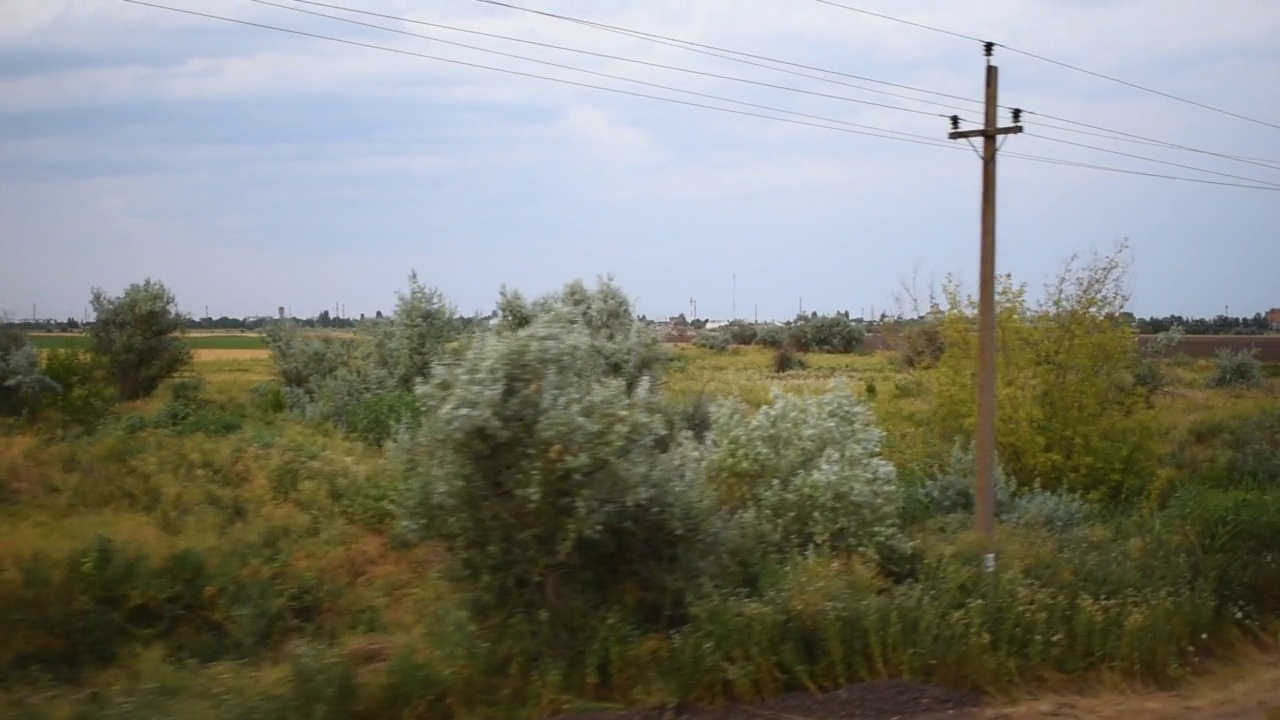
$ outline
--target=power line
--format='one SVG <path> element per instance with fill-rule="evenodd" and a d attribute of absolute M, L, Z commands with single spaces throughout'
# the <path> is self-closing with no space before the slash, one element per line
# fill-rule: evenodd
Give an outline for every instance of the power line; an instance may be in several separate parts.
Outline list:
<path fill-rule="evenodd" d="M 128 3 L 199 17 L 305 37 L 474 68 L 489 70 L 522 77 L 546 80 L 566 85 L 661 101 L 680 105 L 834 131 L 962 151 L 963 148 L 943 143 L 930 137 L 870 126 L 871 132 L 728 108 L 599 85 L 437 56 L 407 50 L 304 31 L 137 0 L 121 0 Z M 1144 172 L 1025 154 L 1006 153 L 1006 156 L 1032 161 L 1181 181 L 1261 190 L 1280 191 L 1274 187 L 1222 182 L 1203 179 Z M 849 124 L 834 119 L 818 118 L 827 121 Z M 790 111 L 774 109 L 779 112 L 801 115 Z M 724 98 L 717 98 L 725 101 L 738 102 Z"/>
<path fill-rule="evenodd" d="M 1168 93 L 1118 78 L 1039 55 L 1025 50 L 1005 45 L 999 45 L 1007 50 L 1062 67 L 1146 92 L 1152 94 L 1252 123 L 1280 130 L 1280 124 L 1254 118 L 1196 101 Z"/>
<path fill-rule="evenodd" d="M 808 90 L 653 62 L 499 35 L 359 10 L 305 0 L 294 0 L 304 3 L 462 32 L 476 34 L 610 59 L 670 70 L 786 91 L 933 117 L 947 117 L 939 113 L 926 111 Z M 291 11 L 419 38 L 513 58 L 631 82 L 644 82 L 542 60 L 437 38 L 342 17 L 289 6 L 267 0 L 250 0 L 256 3 Z M 673 88 L 655 85 L 669 90 Z"/>
<path fill-rule="evenodd" d="M 1114 140 L 1155 146 L 1218 157 L 1272 169 L 1280 169 L 1280 160 L 1271 160 L 1260 158 L 1222 153 L 1194 148 L 1179 144 L 1155 139 L 1135 134 L 1062 118 L 1048 114 L 1025 109 L 1024 114 L 1031 115 L 1092 129 L 1117 136 L 1108 138 Z M 1045 124 L 1044 127 L 1053 127 L 1060 130 L 1104 137 L 1108 136 L 1074 129 L 1057 127 Z"/>
<path fill-rule="evenodd" d="M 1263 180 L 1214 171 L 1174 162 L 1157 159 L 1063 139 L 1026 132 L 1027 136 L 1058 143 L 1117 155 L 1180 168 L 1193 170 L 1232 179 L 1273 186 L 1280 188 L 1280 183 Z"/>
<path fill-rule="evenodd" d="M 789 115 L 871 131 L 875 133 L 886 133 L 924 141 L 933 142 L 934 138 L 817 115 L 784 109 L 675 87 L 581 68 L 573 66 L 446 40 L 389 27 L 282 5 L 266 0 L 252 0 L 253 2 L 375 29 L 498 55 L 620 81 L 633 83 L 655 88 Z M 917 111 L 910 111 L 934 117 L 939 115 Z M 538 78 L 558 80 L 538 75 L 531 75 Z M 643 97 L 656 98 L 659 96 L 639 95 Z M 598 88 L 592 84 L 584 87 Z M 502 69 L 479 66 L 488 69 Z M 890 109 L 895 106 L 882 106 Z M 878 138 L 884 135 L 871 135 Z M 851 102 L 865 102 L 855 100 Z"/>
<path fill-rule="evenodd" d="M 1001 43 L 994 43 L 1006 50 L 1085 74 L 1179 102 L 1256 124 L 1280 130 L 1280 124 L 1254 118 L 1118 78 Z M 828 0 L 814 0 L 822 4 L 915 27 L 950 36 L 977 42 L 984 42 L 979 38 L 938 27 L 899 18 Z"/>
<path fill-rule="evenodd" d="M 1176 149 L 1254 165 L 1270 169 L 1280 170 L 1280 160 L 1271 160 L 1260 158 L 1223 153 L 1194 148 L 1167 142 L 1135 136 L 1109 134 L 1118 131 L 1097 132 L 1062 126 L 1044 122 L 1039 122 L 1037 126 L 1061 131 L 1105 139 L 1167 149 Z M 1028 110 L 1024 110 L 1024 114 L 1042 117 L 1052 117 Z"/>
<path fill-rule="evenodd" d="M 567 15 L 518 6 L 497 0 L 474 0 L 481 3 L 569 22 L 702 54 L 828 82 L 847 85 L 826 77 L 809 75 L 741 59 L 747 58 L 839 76 L 912 91 L 981 106 L 981 101 L 961 96 L 819 67 L 667 36 L 607 24 Z M 917 102 L 929 102 L 917 98 Z M 859 88 L 870 91 L 876 91 L 866 88 Z"/>
<path fill-rule="evenodd" d="M 1056 165 L 1146 177 L 1227 187 L 1232 187 L 1268 191 L 1280 191 L 1280 187 L 1219 181 L 1200 178 L 1195 178 L 1119 168 L 1056 158 L 1044 157 L 1004 151 L 1002 156 L 1013 158 Z"/>
<path fill-rule="evenodd" d="M 954 37 L 979 43 L 984 42 L 981 38 L 924 24 L 895 17 L 827 0 L 814 0 L 818 2 L 830 6 L 911 26 Z"/>
<path fill-rule="evenodd" d="M 956 101 L 980 105 L 979 101 L 962 96 L 845 73 L 840 71 L 773 58 L 593 21 L 567 15 L 522 7 L 497 0 L 475 0 L 482 3 L 556 19 L 709 56 L 830 83 L 838 84 L 964 112 L 973 110 L 857 85 L 826 77 L 744 59 L 749 58 L 882 84 L 951 99 Z M 1024 113 L 1121 136 L 1113 139 L 1152 145 L 1212 156 L 1274 169 L 1273 165 L 1280 165 L 1280 161 L 1276 161 L 1204 150 L 1055 116 L 1026 110 Z M 979 42 L 977 37 L 962 34 L 836 3 L 828 2 L 833 5 L 881 18 Z M 1068 128 L 1055 128 L 1068 132 L 1074 132 L 1090 135 L 1094 133 Z M 1011 111 L 1013 106 L 1000 106 Z M 310 2 L 310 0 L 293 0 L 297 2 Z"/>
<path fill-rule="evenodd" d="M 838 131 L 847 133 L 920 144 L 936 144 L 943 147 L 949 147 L 929 137 L 792 111 L 621 77 L 528 58 L 521 58 L 577 71 L 704 97 L 817 120 L 866 129 L 873 132 L 773 116 L 627 90 L 476 63 L 325 35 L 310 32 L 157 4 L 140 0 L 121 0 L 128 3 L 200 17 L 322 40 L 480 69 L 490 70 L 518 76 L 544 80 L 572 86 L 598 90 L 722 112 Z M 392 32 L 414 34 L 389 28 L 381 28 Z"/>
<path fill-rule="evenodd" d="M 293 2 L 436 28 L 570 52 L 723 79 L 777 87 L 773 85 L 686 68 L 533 40 L 392 15 L 310 0 L 292 0 Z M 967 112 L 973 109 L 878 89 L 821 76 L 739 59 L 731 56 L 682 46 L 673 40 L 659 43 L 678 48 L 788 74 L 869 92 L 962 112 Z M 633 31 L 617 28 L 617 32 L 650 41 Z M 278 7 L 290 8 L 262 0 L 253 0 Z M 790 87 L 782 88 L 794 92 L 809 92 Z M 574 21 L 584 23 L 589 21 Z"/>

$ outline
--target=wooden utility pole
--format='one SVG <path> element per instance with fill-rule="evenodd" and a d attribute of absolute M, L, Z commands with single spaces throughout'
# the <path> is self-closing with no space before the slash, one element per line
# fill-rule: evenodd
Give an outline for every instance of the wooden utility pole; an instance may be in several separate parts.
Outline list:
<path fill-rule="evenodd" d="M 987 540 L 985 566 L 988 573 L 995 568 L 995 508 L 994 485 L 996 434 L 996 313 L 995 300 L 997 137 L 1022 132 L 1020 110 L 1013 109 L 1013 126 L 998 127 L 998 68 L 990 62 L 995 43 L 985 42 L 984 51 L 987 61 L 985 81 L 985 115 L 983 129 L 959 131 L 960 117 L 951 115 L 952 131 L 949 139 L 983 138 L 983 175 L 979 288 L 977 414 L 975 511 L 977 529 Z"/>

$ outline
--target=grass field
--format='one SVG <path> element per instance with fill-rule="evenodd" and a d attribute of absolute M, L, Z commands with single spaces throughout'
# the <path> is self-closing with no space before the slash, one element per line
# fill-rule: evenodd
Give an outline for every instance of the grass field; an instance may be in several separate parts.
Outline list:
<path fill-rule="evenodd" d="M 275 376 L 260 336 L 193 334 L 194 375 L 204 381 L 207 404 L 177 412 L 166 388 L 152 399 L 117 407 L 107 427 L 91 435 L 0 434 L 0 610 L 13 624 L 0 636 L 0 716 L 21 718 L 465 717 L 514 691 L 496 679 L 512 668 L 479 671 L 476 636 L 461 610 L 466 598 L 438 572 L 444 557 L 440 548 L 404 542 L 394 510 L 398 477 L 382 452 L 350 440 L 336 430 L 263 409 L 253 389 Z M 885 454 L 897 462 L 913 457 L 932 402 L 921 376 L 901 372 L 888 354 L 807 356 L 807 369 L 775 375 L 770 351 L 739 347 L 725 354 L 682 346 L 663 390 L 674 401 L 735 397 L 760 407 L 774 388 L 801 394 L 820 394 L 834 377 L 844 378 L 872 407 L 885 432 Z M 871 595 L 854 627 L 880 627 L 889 636 L 867 636 L 879 659 L 832 658 L 814 688 L 830 689 L 832 678 L 876 679 L 918 666 L 920 675 L 1011 693 L 1061 682 L 1064 671 L 1036 667 L 1038 655 L 1020 655 L 966 623 L 965 604 L 929 616 L 937 650 L 894 643 L 924 629 L 885 615 L 884 626 L 873 626 L 884 607 Z M 1183 620 L 1161 599 L 1115 626 L 1102 623 L 1116 597 L 1081 616 L 1081 653 L 1047 647 L 1034 650 L 1047 658 L 1059 652 L 1081 668 L 1072 683 L 1143 680 L 1149 665 L 1207 668 L 1214 650 L 1226 654 L 1239 637 L 1230 633 L 1189 658 L 1130 648 L 1131 639 L 1183 632 Z M 775 633 L 792 632 L 761 599 L 705 640 L 729 646 L 724 658 L 701 661 L 695 649 L 682 667 L 691 681 L 703 674 L 723 673 L 730 680 L 698 686 L 697 699 L 715 701 L 779 691 L 783 686 L 771 662 Z M 1172 386 L 1157 402 L 1168 455 L 1185 448 L 1213 428 L 1279 404 L 1280 378 L 1254 391 L 1211 391 L 1204 388 L 1211 361 L 1191 358 L 1171 365 Z M 790 601 L 806 608 L 836 607 L 854 587 L 881 587 L 855 564 L 807 568 L 812 581 Z M 656 667 L 659 640 L 640 638 L 626 657 L 635 674 L 615 678 L 593 703 L 647 703 L 663 692 L 643 674 Z M 1021 607 L 999 628 L 1011 636 L 1059 611 L 1052 594 L 1033 583 L 1010 590 Z M 1051 554 L 1052 540 L 1006 528 L 1011 568 Z M 512 702 L 533 713 L 567 708 L 546 677 L 546 697 L 536 687 Z M 63 676 L 27 674 L 22 668 L 36 661 L 68 668 Z M 1137 702 L 1107 706 L 1110 718 L 1142 709 Z M 36 336 L 41 348 L 82 338 Z M 938 597 L 921 595 L 912 612 L 924 613 Z M 932 651 L 937 666 L 908 664 Z M 1106 651 L 1122 659 L 1095 662 Z"/>
<path fill-rule="evenodd" d="M 265 349 L 266 345 L 262 336 L 255 333 L 190 333 L 185 336 L 186 343 L 194 350 L 242 350 Z M 89 348 L 89 339 L 87 335 L 75 333 L 40 333 L 30 335 L 33 344 L 42 350 L 68 348 Z"/>

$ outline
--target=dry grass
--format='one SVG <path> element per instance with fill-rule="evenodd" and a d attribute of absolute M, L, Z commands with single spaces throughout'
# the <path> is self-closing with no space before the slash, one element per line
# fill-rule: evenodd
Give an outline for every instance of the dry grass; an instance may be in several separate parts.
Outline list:
<path fill-rule="evenodd" d="M 1274 720 L 1280 717 L 1280 660 L 1274 655 L 1258 655 L 1215 670 L 1191 682 L 1179 692 L 1153 692 L 1139 688 L 1098 693 L 1084 696 L 1069 694 L 1046 696 L 1024 700 L 1014 705 L 988 709 L 979 716 L 991 720 L 1030 720 L 1042 718 L 1068 718 L 1112 720 Z"/>
<path fill-rule="evenodd" d="M 236 360 L 264 360 L 270 358 L 270 351 L 266 349 L 222 349 L 202 348 L 193 350 L 194 359 L 198 362 Z"/>

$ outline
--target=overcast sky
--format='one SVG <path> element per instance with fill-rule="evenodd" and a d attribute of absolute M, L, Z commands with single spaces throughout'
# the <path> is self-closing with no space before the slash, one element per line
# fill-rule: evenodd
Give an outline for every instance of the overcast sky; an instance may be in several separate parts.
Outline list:
<path fill-rule="evenodd" d="M 341 302 L 350 316 L 388 309 L 412 268 L 468 312 L 492 309 L 500 284 L 539 294 L 574 278 L 612 272 L 648 316 L 687 313 L 694 297 L 702 317 L 723 318 L 736 315 L 785 319 L 798 309 L 863 313 L 890 308 L 900 280 L 918 270 L 921 286 L 952 271 L 972 285 L 977 262 L 981 163 L 967 146 L 945 149 L 722 113 L 168 12 L 114 0 L 0 0 L 0 312 L 47 317 L 81 316 L 93 285 L 116 293 L 131 282 L 157 277 L 175 289 L 184 311 L 217 316 L 273 313 L 279 304 L 307 316 Z M 1280 193 L 1117 174 L 1003 158 L 999 178 L 999 267 L 1038 288 L 1065 258 L 1130 238 L 1137 314 L 1250 314 L 1280 305 Z M 849 4 L 999 42 L 1280 125 L 1280 4 L 1273 0 L 912 0 L 844 0 Z M 804 0 L 511 0 L 515 4 L 969 98 L 981 96 L 984 62 L 978 44 Z M 950 109 L 748 66 L 471 0 L 326 0 L 334 4 L 924 111 L 917 114 L 370 17 L 348 16 L 429 36 L 737 100 L 945 140 Z M 998 49 L 1002 104 L 1206 150 L 1277 161 L 1273 168 L 1044 128 L 1028 113 L 1025 135 L 1008 138 L 1003 150 L 1224 182 L 1231 179 L 1050 142 L 1055 137 L 1280 184 L 1280 132 Z M 425 54 L 767 114 L 772 113 L 235 0 L 154 0 L 164 4 Z M 957 106 L 976 121 L 976 105 L 842 77 L 845 82 Z"/>

